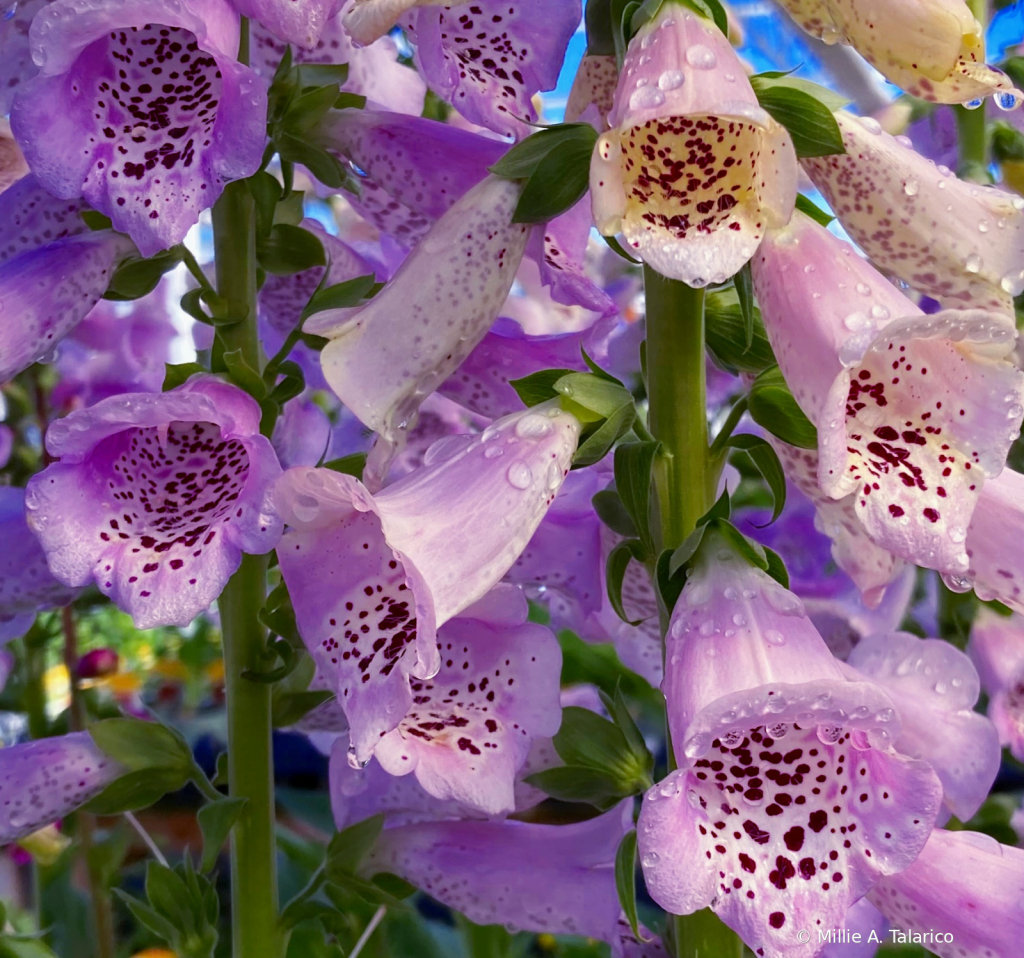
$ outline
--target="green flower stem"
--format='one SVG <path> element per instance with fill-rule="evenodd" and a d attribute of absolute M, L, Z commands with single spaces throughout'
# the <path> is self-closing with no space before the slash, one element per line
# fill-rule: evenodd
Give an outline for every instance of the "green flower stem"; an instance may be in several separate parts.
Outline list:
<path fill-rule="evenodd" d="M 684 541 L 713 502 L 718 473 L 709 450 L 706 402 L 704 320 L 704 291 L 664 277 L 645 265 L 644 270 L 646 305 L 646 367 L 650 433 L 664 445 L 664 454 L 655 464 L 657 522 L 654 529 L 659 549 L 674 548 Z M 710 911 L 705 909 L 692 915 L 672 917 L 677 958 L 743 958 L 742 941 Z M 667 610 L 662 609 L 662 632 L 667 628 Z"/>
<path fill-rule="evenodd" d="M 280 958 L 285 947 L 279 923 L 270 685 L 248 681 L 242 673 L 264 671 L 267 631 L 257 618 L 266 596 L 267 557 L 244 555 L 240 567 L 227 584 L 219 600 L 223 636 L 227 714 L 230 795 L 248 800 L 231 835 L 231 899 L 233 958 Z M 244 180 L 228 184 L 213 210 L 217 290 L 233 323 L 217 327 L 225 352 L 238 350 L 247 364 L 257 372 L 262 366 L 256 323 L 256 294 L 255 208 L 252 196 Z M 239 61 L 248 61 L 248 23 L 243 17 Z"/>
<path fill-rule="evenodd" d="M 958 136 L 958 166 L 957 173 L 961 178 L 985 184 L 992 182 L 988 172 L 989 161 L 986 131 L 986 107 L 983 103 L 978 109 L 968 110 L 962 106 L 955 106 Z M 984 29 L 988 21 L 988 0 L 967 0 L 969 8 Z"/>

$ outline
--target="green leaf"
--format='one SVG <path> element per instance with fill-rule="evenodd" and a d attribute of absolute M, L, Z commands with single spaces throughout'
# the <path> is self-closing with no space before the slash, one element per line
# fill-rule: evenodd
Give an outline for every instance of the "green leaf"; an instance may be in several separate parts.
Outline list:
<path fill-rule="evenodd" d="M 340 93 L 338 83 L 312 88 L 302 92 L 291 100 L 280 121 L 282 129 L 291 134 L 300 136 L 306 133 L 334 107 Z"/>
<path fill-rule="evenodd" d="M 762 437 L 745 434 L 730 436 L 727 446 L 746 451 L 768 485 L 773 497 L 773 514 L 770 522 L 775 522 L 781 514 L 786 500 L 786 480 L 779 457 L 772 446 Z"/>
<path fill-rule="evenodd" d="M 578 766 L 598 770 L 610 777 L 624 796 L 641 791 L 650 784 L 650 774 L 653 767 L 653 759 L 642 740 L 638 747 L 618 725 L 587 709 L 571 706 L 564 709 L 562 724 L 552 741 L 559 755 L 568 766 Z"/>
<path fill-rule="evenodd" d="M 760 544 L 742 534 L 737 528 L 727 521 L 719 519 L 709 524 L 710 535 L 706 535 L 701 548 L 720 548 L 725 545 L 740 555 L 751 565 L 755 566 L 763 571 L 768 571 L 769 564 L 765 550 Z"/>
<path fill-rule="evenodd" d="M 734 285 L 744 326 L 744 348 L 747 352 L 753 345 L 755 329 L 753 280 L 749 260 L 734 277 Z"/>
<path fill-rule="evenodd" d="M 325 888 L 325 893 L 338 909 L 344 911 L 351 911 L 351 902 L 345 902 L 341 892 L 353 893 L 369 903 L 378 905 L 383 904 L 393 907 L 402 908 L 402 902 L 390 895 L 382 886 L 342 871 L 334 876 L 331 881 Z"/>
<path fill-rule="evenodd" d="M 615 532 L 627 538 L 637 538 L 637 533 L 635 525 L 617 492 L 611 488 L 607 488 L 596 493 L 591 500 L 593 507 L 599 518 L 603 523 Z"/>
<path fill-rule="evenodd" d="M 416 886 L 395 874 L 387 872 L 382 872 L 373 876 L 372 881 L 386 893 L 399 900 L 403 900 L 416 893 Z"/>
<path fill-rule="evenodd" d="M 830 113 L 834 113 L 849 105 L 851 101 L 837 92 L 814 82 L 794 76 L 792 70 L 783 72 L 767 72 L 749 77 L 757 95 L 763 90 L 792 89 L 814 98 L 828 109 Z"/>
<path fill-rule="evenodd" d="M 347 308 L 357 306 L 363 299 L 368 298 L 377 284 L 374 274 L 367 274 L 317 290 L 309 300 L 301 315 L 301 321 L 313 314 L 330 309 Z"/>
<path fill-rule="evenodd" d="M 361 479 L 364 470 L 367 457 L 367 453 L 356 453 L 328 461 L 323 463 L 323 467 L 341 473 L 347 474 Z"/>
<path fill-rule="evenodd" d="M 614 466 L 616 488 L 622 501 L 636 528 L 645 556 L 654 556 L 654 549 L 650 510 L 653 465 L 662 448 L 659 442 L 643 441 L 622 443 L 616 448 Z"/>
<path fill-rule="evenodd" d="M 751 303 L 751 316 L 752 328 L 749 345 L 747 341 L 748 328 L 737 288 L 707 294 L 705 301 L 706 344 L 713 361 L 721 368 L 731 373 L 759 373 L 776 362 L 762 322 L 760 311 Z"/>
<path fill-rule="evenodd" d="M 816 428 L 807 418 L 793 397 L 777 365 L 763 371 L 752 384 L 748 398 L 748 410 L 753 420 L 781 440 L 799 448 L 816 449 L 818 444 Z"/>
<path fill-rule="evenodd" d="M 343 86 L 347 81 L 349 73 L 349 65 L 345 63 L 338 64 L 330 63 L 317 64 L 301 63 L 295 66 L 299 88 L 304 89 L 311 87 L 321 87 L 334 85 Z"/>
<path fill-rule="evenodd" d="M 366 96 L 349 92 L 341 92 L 334 104 L 334 109 L 340 110 L 345 109 L 365 109 L 367 100 Z"/>
<path fill-rule="evenodd" d="M 788 571 L 782 558 L 775 552 L 767 547 L 763 547 L 768 564 L 766 571 L 770 576 L 781 584 L 784 588 L 789 589 L 790 583 Z"/>
<path fill-rule="evenodd" d="M 635 755 L 644 755 L 648 754 L 646 743 L 632 715 L 629 710 L 622 693 L 621 687 L 617 686 L 613 695 L 609 695 L 603 691 L 598 692 L 610 716 L 623 734 L 629 748 Z"/>
<path fill-rule="evenodd" d="M 675 549 L 670 558 L 668 569 L 669 577 L 675 577 L 677 572 L 688 564 L 699 548 L 707 529 L 707 523 L 697 524 L 693 532 L 686 538 L 682 544 Z"/>
<path fill-rule="evenodd" d="M 340 874 L 354 875 L 365 855 L 371 850 L 382 830 L 384 822 L 384 814 L 380 813 L 350 826 L 334 835 L 328 845 L 325 863 L 325 872 L 329 880 L 336 881 Z"/>
<path fill-rule="evenodd" d="M 632 394 L 616 381 L 591 373 L 570 372 L 555 382 L 554 388 L 557 393 L 570 399 L 576 404 L 597 414 L 598 417 L 606 419 L 616 414 L 625 406 L 632 408 L 634 404 Z"/>
<path fill-rule="evenodd" d="M 659 554 L 655 566 L 655 585 L 659 599 L 667 614 L 670 615 L 673 610 L 684 585 L 683 577 L 672 575 L 671 566 L 673 552 L 669 549 L 665 549 Z"/>
<path fill-rule="evenodd" d="M 167 794 L 181 790 L 192 775 L 177 769 L 153 768 L 132 771 L 111 782 L 103 791 L 83 806 L 85 810 L 98 815 L 115 815 L 150 807 Z"/>
<path fill-rule="evenodd" d="M 555 390 L 555 383 L 575 370 L 559 368 L 541 370 L 519 379 L 509 381 L 509 385 L 514 389 L 525 406 L 530 407 L 557 397 L 559 393 Z"/>
<path fill-rule="evenodd" d="M 112 222 L 110 218 L 103 214 L 95 210 L 82 210 L 79 215 L 88 228 L 93 231 L 99 231 L 108 229 L 112 229 Z"/>
<path fill-rule="evenodd" d="M 214 866 L 231 829 L 237 821 L 248 799 L 235 797 L 226 797 L 221 800 L 204 805 L 196 814 L 203 837 L 203 852 L 200 869 L 204 872 L 209 872 Z"/>
<path fill-rule="evenodd" d="M 116 888 L 112 890 L 126 906 L 139 924 L 146 928 L 165 941 L 170 942 L 175 938 L 175 926 L 144 902 L 128 894 L 120 889 Z"/>
<path fill-rule="evenodd" d="M 141 298 L 154 290 L 164 274 L 174 268 L 182 261 L 181 247 L 173 247 L 149 258 L 129 260 L 115 270 L 104 296 L 108 300 L 129 301 Z"/>
<path fill-rule="evenodd" d="M 523 187 L 513 217 L 513 223 L 528 224 L 547 222 L 570 209 L 580 201 L 589 188 L 590 164 L 597 133 L 589 124 L 580 124 L 587 133 L 554 146 L 537 164 Z"/>
<path fill-rule="evenodd" d="M 320 147 L 316 146 L 288 133 L 282 133 L 275 137 L 274 142 L 277 147 L 281 160 L 304 165 L 318 181 L 333 189 L 345 188 L 353 191 L 354 181 L 348 169 L 332 154 Z"/>
<path fill-rule="evenodd" d="M 637 910 L 636 889 L 636 874 L 637 832 L 632 829 L 623 836 L 617 850 L 615 861 L 615 877 L 619 903 L 629 923 L 633 936 L 640 940 L 639 923 Z"/>
<path fill-rule="evenodd" d="M 585 17 L 587 44 L 587 55 L 615 56 L 615 45 L 613 33 L 611 26 L 611 0 L 587 0 L 585 7 Z"/>
<path fill-rule="evenodd" d="M 146 721 L 130 718 L 112 718 L 90 724 L 88 732 L 96 744 L 106 755 L 130 769 L 135 770 L 155 768 L 175 768 L 191 771 L 193 764 L 193 757 L 188 744 L 179 732 L 157 721 Z"/>
<path fill-rule="evenodd" d="M 827 227 L 836 218 L 828 214 L 802 193 L 798 193 L 796 199 L 795 208 L 813 219 L 820 225 Z"/>
<path fill-rule="evenodd" d="M 223 362 L 233 383 L 251 395 L 259 402 L 267 396 L 267 388 L 263 379 L 257 371 L 247 364 L 240 348 L 223 353 Z"/>
<path fill-rule="evenodd" d="M 269 273 L 276 275 L 290 275 L 317 266 L 325 266 L 326 260 L 323 245 L 319 238 L 309 231 L 298 226 L 282 223 L 275 223 L 266 239 L 257 247 L 257 254 L 260 265 Z"/>
<path fill-rule="evenodd" d="M 1024 133 L 1005 121 L 999 120 L 989 125 L 993 158 L 999 163 L 1008 162 L 1019 162 L 1024 160 Z"/>
<path fill-rule="evenodd" d="M 621 407 L 609 417 L 579 445 L 573 459 L 573 468 L 580 468 L 591 465 L 601 460 L 618 440 L 629 431 L 636 417 L 635 407 L 631 399 L 629 404 Z"/>
<path fill-rule="evenodd" d="M 536 773 L 525 778 L 526 782 L 560 801 L 586 803 L 603 810 L 611 807 L 626 796 L 613 778 L 606 773 L 594 768 L 582 766 L 559 766 Z"/>
<path fill-rule="evenodd" d="M 282 406 L 287 402 L 302 393 L 306 386 L 303 369 L 297 363 L 291 360 L 285 360 L 279 364 L 272 375 L 275 380 L 282 376 L 275 384 L 270 393 L 270 399 Z"/>
<path fill-rule="evenodd" d="M 181 385 L 189 379 L 192 375 L 206 371 L 202 365 L 194 362 L 179 364 L 165 364 L 165 375 L 162 390 L 168 391 Z"/>
<path fill-rule="evenodd" d="M 592 151 L 597 138 L 596 132 L 593 127 L 586 123 L 566 123 L 550 127 L 533 134 L 510 148 L 489 170 L 492 174 L 509 179 L 529 179 L 536 171 L 542 161 L 554 149 L 573 143 L 585 144 L 588 153 Z"/>
<path fill-rule="evenodd" d="M 277 178 L 265 171 L 261 171 L 248 178 L 246 182 L 255 202 L 256 222 L 256 232 L 258 237 L 262 239 L 268 236 L 273 225 L 276 206 L 281 198 L 282 188 Z"/>
<path fill-rule="evenodd" d="M 680 0 L 678 1 L 706 19 L 712 20 L 721 32 L 728 37 L 728 17 L 719 0 Z M 655 17 L 666 0 L 646 0 L 632 16 L 631 30 L 634 35 L 638 32 L 641 26 Z"/>
<path fill-rule="evenodd" d="M 293 691 L 272 695 L 272 723 L 275 728 L 286 728 L 294 725 L 311 711 L 333 698 L 333 693 L 329 690 L 305 690 L 303 691 Z"/>
<path fill-rule="evenodd" d="M 791 77 L 769 78 L 755 76 L 750 80 L 761 107 L 789 131 L 798 157 L 805 158 L 846 153 L 839 127 L 829 103 L 835 103 L 835 94 L 808 82 Z"/>
<path fill-rule="evenodd" d="M 642 554 L 642 545 L 638 539 L 627 539 L 617 544 L 609 554 L 606 566 L 606 588 L 609 600 L 614 610 L 621 620 L 632 626 L 638 626 L 643 619 L 631 620 L 626 614 L 622 601 L 622 586 L 625 574 L 631 561 L 637 558 L 638 553 Z"/>

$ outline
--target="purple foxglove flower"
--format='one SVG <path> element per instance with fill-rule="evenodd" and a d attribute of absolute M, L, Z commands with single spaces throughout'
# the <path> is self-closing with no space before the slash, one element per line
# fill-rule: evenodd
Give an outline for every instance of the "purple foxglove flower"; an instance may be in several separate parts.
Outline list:
<path fill-rule="evenodd" d="M 201 211 L 213 205 L 226 181 L 247 176 L 258 170 L 265 142 L 266 83 L 236 60 L 240 21 L 226 0 L 86 0 L 55 0 L 38 13 L 29 36 L 40 75 L 20 85 L 11 109 L 11 124 L 33 172 L 45 188 L 60 198 L 82 197 L 112 220 L 115 229 L 129 234 L 145 257 L 181 241 Z"/>
<path fill-rule="evenodd" d="M 268 507 L 269 487 L 281 471 L 269 441 L 259 434 L 260 410 L 255 401 L 239 389 L 202 373 L 174 390 L 160 394 L 135 393 L 109 398 L 52 423 L 46 434 L 47 451 L 58 460 L 30 480 L 26 495 L 27 518 L 44 549 L 53 575 L 70 586 L 82 586 L 92 581 L 143 629 L 163 625 L 187 625 L 217 597 L 246 552 L 258 554 L 272 550 L 281 534 L 281 522 Z"/>
<path fill-rule="evenodd" d="M 550 629 L 527 622 L 528 604 L 519 589 L 507 584 L 496 587 L 480 601 L 439 628 L 437 638 L 442 668 L 432 679 L 411 679 L 412 706 L 398 726 L 381 738 L 373 753 L 385 771 L 398 777 L 412 772 L 426 792 L 441 800 L 452 800 L 491 815 L 513 812 L 515 775 L 527 759 L 533 738 L 553 736 L 560 724 L 559 684 L 562 653 Z"/>
<path fill-rule="evenodd" d="M 569 42 L 583 18 L 581 0 L 476 0 L 470 7 L 460 3 L 448 9 L 430 2 L 405 18 L 416 43 L 416 63 L 431 89 L 455 107 L 468 120 L 502 135 L 521 137 L 533 132 L 530 126 L 538 117 L 530 98 L 539 91 L 554 89 Z"/>
<path fill-rule="evenodd" d="M 672 616 L 666 652 L 668 664 L 664 688 L 678 769 L 646 793 L 638 825 L 639 848 L 647 886 L 655 900 L 672 913 L 686 914 L 710 905 L 754 951 L 763 947 L 765 954 L 810 958 L 820 950 L 817 942 L 798 944 L 794 933 L 802 928 L 840 927 L 849 906 L 867 892 L 878 878 L 909 866 L 926 841 L 942 800 L 942 786 L 930 766 L 897 753 L 890 744 L 899 735 L 899 716 L 886 692 L 873 682 L 849 678 L 806 617 L 799 599 L 732 551 L 718 532 L 707 533 Z"/>
<path fill-rule="evenodd" d="M 7 464 L 13 450 L 14 438 L 12 430 L 6 425 L 0 424 L 0 469 L 3 469 Z"/>
<path fill-rule="evenodd" d="M 316 48 L 329 22 L 341 9 L 344 0 L 230 0 L 239 14 L 256 20 L 274 36 L 290 44 L 307 49 Z"/>
<path fill-rule="evenodd" d="M 344 27 L 355 42 L 364 46 L 372 43 L 389 32 L 403 15 L 417 6 L 438 5 L 453 7 L 463 5 L 470 0 L 356 0 L 343 15 Z"/>
<path fill-rule="evenodd" d="M 631 820 L 630 808 L 625 804 L 588 821 L 567 825 L 533 824 L 510 820 L 498 822 L 427 822 L 385 829 L 360 868 L 367 876 L 384 871 L 397 874 L 477 924 L 502 924 L 513 929 L 543 933 L 583 935 L 611 942 L 616 935 L 620 911 L 615 886 L 613 863 L 617 847 Z"/>
<path fill-rule="evenodd" d="M 405 446 L 392 462 L 388 477 L 389 483 L 402 478 L 422 466 L 430 450 L 434 444 L 449 437 L 479 434 L 491 422 L 487 418 L 478 416 L 435 392 L 425 399 L 420 409 L 416 425 L 408 434 Z"/>
<path fill-rule="evenodd" d="M 712 23 L 671 0 L 631 40 L 608 121 L 611 129 L 597 140 L 590 175 L 594 222 L 604 236 L 622 232 L 630 248 L 662 274 L 697 287 L 727 280 L 751 258 L 767 228 L 781 226 L 789 220 L 795 199 L 798 167 L 789 134 L 760 107 L 740 61 L 725 35 Z"/>
<path fill-rule="evenodd" d="M 299 64 L 348 64 L 349 72 L 341 91 L 367 96 L 369 103 L 380 108 L 418 116 L 422 111 L 427 86 L 418 72 L 399 63 L 397 46 L 390 37 L 383 37 L 366 47 L 355 47 L 342 25 L 343 16 L 353 0 L 345 0 L 339 12 L 327 20 L 314 47 L 308 50 L 293 49 L 293 62 Z M 273 33 L 256 23 L 250 23 L 251 65 L 259 74 L 270 80 L 284 53 L 286 43 Z"/>
<path fill-rule="evenodd" d="M 1018 614 L 1008 618 L 982 607 L 973 623 L 968 651 L 980 674 L 982 686 L 989 697 L 988 713 L 997 730 L 1000 744 L 1007 746 L 1015 757 L 1024 762 L 1024 619 Z"/>
<path fill-rule="evenodd" d="M 90 650 L 77 661 L 76 674 L 81 679 L 92 679 L 101 678 L 116 673 L 120 665 L 118 653 L 114 649 L 105 647 Z"/>
<path fill-rule="evenodd" d="M 295 607 L 299 629 L 319 669 L 336 692 L 349 721 L 354 759 L 364 764 L 383 736 L 398 726 L 414 702 L 409 680 L 433 678 L 441 664 L 436 629 L 483 597 L 500 580 L 525 547 L 568 472 L 580 428 L 575 418 L 552 405 L 533 408 L 496 422 L 479 436 L 450 436 L 434 446 L 421 468 L 374 496 L 355 478 L 323 469 L 290 469 L 278 483 L 274 501 L 289 528 L 279 550 L 280 566 Z"/>
<path fill-rule="evenodd" d="M 888 939 L 889 923 L 879 911 L 866 898 L 862 898 L 848 909 L 842 929 L 835 930 L 846 934 L 835 934 L 821 953 L 821 958 L 875 958 L 879 943 Z M 860 939 L 853 940 L 854 934 L 860 934 Z M 819 931 L 827 932 L 832 930 L 823 928 Z M 817 929 L 814 934 L 817 939 L 818 933 Z"/>
<path fill-rule="evenodd" d="M 29 742 L 0 749 L 0 845 L 13 842 L 63 817 L 91 799 L 110 783 L 125 772 L 124 768 L 101 751 L 87 732 L 76 733 Z"/>
<path fill-rule="evenodd" d="M 922 639 L 907 633 L 878 634 L 862 640 L 852 651 L 847 664 L 886 690 L 899 705 L 902 727 L 893 745 L 901 754 L 927 761 L 942 781 L 947 808 L 962 821 L 968 821 L 982 805 L 995 779 L 1001 762 L 999 736 L 991 721 L 973 710 L 981 689 L 978 673 L 966 655 L 947 642 L 937 639 Z"/>
<path fill-rule="evenodd" d="M 926 947 L 942 958 L 1001 958 L 1018 954 L 1024 930 L 1024 910 L 1020 907 L 1024 894 L 1024 849 L 1000 844 L 988 835 L 969 831 L 946 831 L 936 828 L 916 861 L 902 873 L 883 878 L 869 895 L 870 900 L 895 927 L 920 934 L 931 932 L 943 935 L 944 941 L 930 940 Z"/>
<path fill-rule="evenodd" d="M 769 233 L 753 261 L 754 281 L 768 336 L 793 395 L 818 430 L 818 482 L 825 495 L 840 500 L 853 494 L 855 512 L 876 544 L 907 560 L 961 576 L 969 565 L 964 543 L 970 518 L 985 478 L 998 475 L 1024 416 L 1024 374 L 1008 359 L 1017 338 L 1010 315 L 978 310 L 948 310 L 927 317 L 843 242 L 800 212 L 788 227 Z"/>
<path fill-rule="evenodd" d="M 79 199 L 64 200 L 56 198 L 43 189 L 33 175 L 29 174 L 19 179 L 17 183 L 0 193 L 0 221 L 4 224 L 0 238 L 0 265 L 19 255 L 53 243 L 64 238 L 88 233 L 89 229 L 80 214 L 89 207 Z"/>
<path fill-rule="evenodd" d="M 5 544 L 0 554 L 0 643 L 22 635 L 30 628 L 38 611 L 65 605 L 73 600 L 77 592 L 55 579 L 47 566 L 46 556 L 38 541 L 26 524 L 23 489 L 0 485 L 0 540 Z"/>
<path fill-rule="evenodd" d="M 331 438 L 331 424 L 327 415 L 315 402 L 305 399 L 297 399 L 287 403 L 275 426 L 272 438 L 273 447 L 280 463 L 286 469 L 296 466 L 316 467 L 324 458 Z"/>
<path fill-rule="evenodd" d="M 1024 199 L 995 188 L 962 181 L 882 131 L 876 120 L 864 120 L 842 112 L 836 114 L 847 153 L 808 159 L 801 163 L 849 234 L 881 270 L 894 274 L 912 287 L 949 307 L 971 307 L 1012 312 L 1012 296 L 1024 290 Z"/>
<path fill-rule="evenodd" d="M 780 0 L 781 4 L 806 32 L 829 43 L 840 41 L 853 47 L 884 76 L 912 96 L 939 103 L 964 103 L 993 94 L 1014 92 L 1013 84 L 1004 73 L 985 65 L 985 45 L 982 27 L 964 0 L 868 0 L 864 2 L 849 0 Z"/>
<path fill-rule="evenodd" d="M 29 44 L 29 31 L 33 17 L 52 0 L 24 0 L 12 8 L 8 8 L 0 19 L 0 115 L 9 114 L 13 97 L 22 83 L 37 74 L 38 68 L 33 62 Z"/>
<path fill-rule="evenodd" d="M 28 173 L 28 167 L 16 141 L 11 134 L 10 125 L 7 120 L 0 117 L 0 192 L 5 190 Z"/>
<path fill-rule="evenodd" d="M 346 407 L 380 436 L 367 472 L 368 481 L 379 486 L 395 451 L 399 449 L 423 399 L 449 377 L 490 328 L 511 287 L 526 244 L 529 228 L 510 222 L 521 187 L 511 181 L 490 177 L 471 190 L 441 217 L 388 284 L 373 300 L 358 310 L 329 310 L 315 315 L 304 328 L 332 340 L 321 351 L 321 364 L 325 378 Z"/>
<path fill-rule="evenodd" d="M 582 59 L 576 73 L 568 98 L 565 110 L 565 122 L 576 122 L 592 105 L 596 108 L 601 120 L 601 130 L 607 129 L 607 118 L 613 109 L 615 92 L 619 76 L 618 68 L 615 56 L 586 54 Z"/>

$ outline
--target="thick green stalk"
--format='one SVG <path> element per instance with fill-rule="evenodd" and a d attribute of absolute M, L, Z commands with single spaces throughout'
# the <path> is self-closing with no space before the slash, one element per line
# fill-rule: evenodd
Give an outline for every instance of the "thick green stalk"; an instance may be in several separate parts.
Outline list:
<path fill-rule="evenodd" d="M 704 343 L 704 290 L 692 288 L 681 282 L 667 279 L 645 265 L 647 385 L 650 433 L 664 445 L 664 453 L 655 466 L 659 527 L 655 531 L 661 549 L 676 547 L 694 530 L 697 519 L 709 509 L 713 490 L 708 489 L 711 479 L 707 452 L 708 434 L 705 400 L 706 393 Z"/>
<path fill-rule="evenodd" d="M 962 106 L 955 106 L 958 136 L 958 164 L 957 175 L 964 179 L 986 184 L 992 182 L 988 172 L 989 161 L 986 131 L 986 107 L 984 104 L 977 109 L 969 110 Z M 988 21 L 988 0 L 967 0 L 969 8 L 984 29 Z"/>
<path fill-rule="evenodd" d="M 677 547 L 694 529 L 697 521 L 713 504 L 717 474 L 708 445 L 705 369 L 704 314 L 704 291 L 667 279 L 645 265 L 647 391 L 649 402 L 649 424 L 652 435 L 663 444 L 665 453 L 655 465 L 655 478 L 658 522 L 655 531 L 660 549 Z M 708 909 L 690 915 L 672 917 L 677 958 L 742 958 L 743 948 L 740 939 Z M 667 610 L 662 610 L 662 632 L 667 628 Z"/>

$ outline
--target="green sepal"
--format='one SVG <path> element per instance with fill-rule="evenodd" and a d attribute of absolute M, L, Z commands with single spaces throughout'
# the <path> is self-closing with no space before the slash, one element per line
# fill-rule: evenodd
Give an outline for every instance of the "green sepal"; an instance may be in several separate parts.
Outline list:
<path fill-rule="evenodd" d="M 276 222 L 265 240 L 257 246 L 257 257 L 262 268 L 273 275 L 291 275 L 313 267 L 326 265 L 326 258 L 323 244 L 315 234 L 298 226 L 286 223 Z"/>
<path fill-rule="evenodd" d="M 795 202 L 795 208 L 811 218 L 820 225 L 827 228 L 835 218 L 827 213 L 802 193 L 798 193 Z"/>
<path fill-rule="evenodd" d="M 773 498 L 773 514 L 769 524 L 775 522 L 781 514 L 786 501 L 786 480 L 780 460 L 774 448 L 763 437 L 746 434 L 732 435 L 727 442 L 727 446 L 745 451 L 750 457 L 768 486 Z"/>
<path fill-rule="evenodd" d="M 757 377 L 751 386 L 748 398 L 748 411 L 753 420 L 773 435 L 790 445 L 800 448 L 817 449 L 818 443 L 817 430 L 800 408 L 793 396 L 777 364 L 767 369 Z"/>
<path fill-rule="evenodd" d="M 370 851 L 381 833 L 384 823 L 384 813 L 379 813 L 344 829 L 333 836 L 328 845 L 324 866 L 325 874 L 329 881 L 335 881 L 342 875 L 354 875 L 363 859 Z"/>
<path fill-rule="evenodd" d="M 356 453 L 324 462 L 322 467 L 341 473 L 353 476 L 356 478 L 361 479 L 365 466 L 367 457 L 367 453 Z"/>
<path fill-rule="evenodd" d="M 541 370 L 522 378 L 509 381 L 509 385 L 514 389 L 525 406 L 530 407 L 560 396 L 555 387 L 555 383 L 575 371 L 569 369 L 558 368 Z"/>
<path fill-rule="evenodd" d="M 610 487 L 596 493 L 591 500 L 594 509 L 600 520 L 616 533 L 627 538 L 637 538 L 636 527 L 616 490 Z"/>
<path fill-rule="evenodd" d="M 175 268 L 182 260 L 182 247 L 176 246 L 147 258 L 134 258 L 126 261 L 114 271 L 104 295 L 105 299 L 116 301 L 132 301 L 141 298 L 154 290 L 165 273 Z"/>
<path fill-rule="evenodd" d="M 637 531 L 638 537 L 642 545 L 644 557 L 654 556 L 654 542 L 651 524 L 651 493 L 654 462 L 662 450 L 661 444 L 653 441 L 623 442 L 616 448 L 614 462 L 615 481 L 618 494 Z"/>
<path fill-rule="evenodd" d="M 201 364 L 193 362 L 179 364 L 165 364 L 165 375 L 161 391 L 168 391 L 182 385 L 193 375 L 207 371 Z"/>
<path fill-rule="evenodd" d="M 632 626 L 638 626 L 644 619 L 631 620 L 627 615 L 623 605 L 621 592 L 625 574 L 632 560 L 642 561 L 644 553 L 642 543 L 637 539 L 627 539 L 616 544 L 609 554 L 606 563 L 606 590 L 613 609 L 621 620 Z"/>
<path fill-rule="evenodd" d="M 777 362 L 765 331 L 759 309 L 751 303 L 750 318 L 750 337 L 748 346 L 748 321 L 743 311 L 738 290 L 734 288 L 708 294 L 705 299 L 706 347 L 716 365 L 734 375 L 741 373 L 759 373 Z"/>
<path fill-rule="evenodd" d="M 624 835 L 617 849 L 615 861 L 615 879 L 619 903 L 629 923 L 633 935 L 640 941 L 646 940 L 640 936 L 637 906 L 636 883 L 637 833 L 635 827 Z"/>
<path fill-rule="evenodd" d="M 373 296 L 384 285 L 376 283 L 375 274 L 368 274 L 318 289 L 310 299 L 301 314 L 300 322 L 316 313 L 332 309 L 356 307 L 364 300 Z"/>
<path fill-rule="evenodd" d="M 754 75 L 750 81 L 761 107 L 789 131 L 798 158 L 806 158 L 846 153 L 845 146 L 834 112 L 849 102 L 831 91 L 814 83 L 787 75 Z"/>
<path fill-rule="evenodd" d="M 244 809 L 247 799 L 236 797 L 225 797 L 218 801 L 209 803 L 200 808 L 197 814 L 197 818 L 203 837 L 203 851 L 200 869 L 203 873 L 211 871 L 216 863 L 220 852 L 232 828 Z"/>

